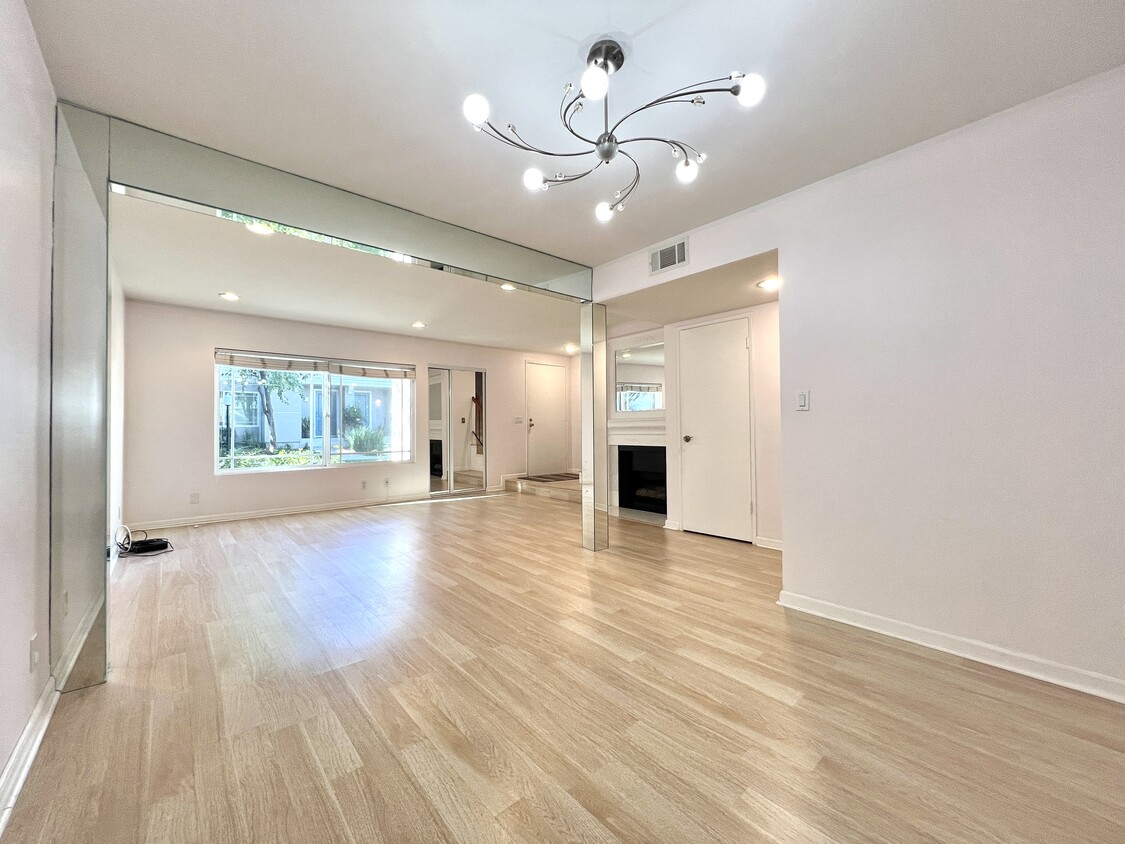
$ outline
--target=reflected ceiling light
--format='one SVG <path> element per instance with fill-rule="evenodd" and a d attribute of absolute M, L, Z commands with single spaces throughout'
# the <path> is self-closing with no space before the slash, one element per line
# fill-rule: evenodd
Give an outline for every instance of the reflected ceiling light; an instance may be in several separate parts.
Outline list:
<path fill-rule="evenodd" d="M 412 327 L 416 329 L 422 329 L 426 327 L 426 323 L 420 321 L 416 321 L 412 323 Z"/>
<path fill-rule="evenodd" d="M 225 301 L 231 302 L 238 301 L 241 297 L 236 293 L 229 291 L 218 294 L 219 298 Z"/>
<path fill-rule="evenodd" d="M 268 236 L 274 234 L 274 229 L 266 223 L 262 222 L 248 222 L 245 225 L 248 230 L 256 234 Z"/>
<path fill-rule="evenodd" d="M 126 190 L 125 186 L 111 182 L 110 187 L 111 191 L 116 194 L 122 195 L 126 194 Z"/>
<path fill-rule="evenodd" d="M 506 282 L 500 285 L 501 290 L 509 292 L 517 290 L 517 286 L 509 282 Z"/>
<path fill-rule="evenodd" d="M 632 358 L 630 357 L 632 356 L 630 352 L 623 352 L 621 356 L 624 359 Z"/>
<path fill-rule="evenodd" d="M 768 292 L 772 292 L 778 290 L 780 286 L 780 279 L 777 277 L 771 277 L 757 283 L 757 286 L 763 290 Z"/>
<path fill-rule="evenodd" d="M 614 192 L 612 199 L 595 204 L 595 217 L 602 222 L 609 222 L 616 212 L 621 212 L 640 182 L 640 170 L 636 159 L 622 147 L 630 143 L 651 142 L 666 145 L 676 163 L 674 171 L 680 182 L 689 184 L 695 181 L 706 156 L 687 143 L 673 138 L 642 136 L 619 138 L 617 133 L 628 119 L 648 109 L 672 103 L 684 103 L 699 107 L 705 104 L 704 94 L 724 93 L 733 94 L 741 105 L 751 108 L 761 102 L 766 92 L 766 81 L 759 75 L 739 72 L 676 89 L 627 112 L 612 125 L 609 119 L 608 92 L 611 75 L 622 68 L 625 61 L 624 49 L 615 41 L 606 38 L 595 43 L 588 53 L 587 66 L 581 77 L 579 91 L 572 96 L 574 84 L 566 83 L 559 112 L 560 120 L 569 134 L 589 147 L 575 151 L 556 152 L 533 145 L 524 140 L 514 125 L 509 123 L 502 130 L 489 121 L 490 105 L 482 95 L 473 93 L 464 100 L 462 112 L 475 129 L 509 146 L 523 151 L 554 158 L 581 158 L 594 154 L 596 160 L 586 159 L 578 172 L 546 174 L 538 168 L 528 168 L 523 175 L 523 184 L 530 192 L 545 191 L 551 187 L 579 180 L 621 155 L 632 163 L 633 175 L 626 185 Z M 579 131 L 572 123 L 586 103 L 603 101 L 602 125 Z"/>
<path fill-rule="evenodd" d="M 578 346 L 572 343 L 569 343 L 564 346 L 564 351 L 568 354 L 575 354 L 578 350 Z"/>

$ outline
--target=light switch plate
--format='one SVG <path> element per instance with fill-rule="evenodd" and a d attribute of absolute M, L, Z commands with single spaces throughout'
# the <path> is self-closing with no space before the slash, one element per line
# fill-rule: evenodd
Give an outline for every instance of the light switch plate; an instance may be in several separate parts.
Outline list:
<path fill-rule="evenodd" d="M 797 400 L 796 411 L 809 411 L 811 404 L 811 391 L 806 389 L 798 391 L 797 396 Z"/>

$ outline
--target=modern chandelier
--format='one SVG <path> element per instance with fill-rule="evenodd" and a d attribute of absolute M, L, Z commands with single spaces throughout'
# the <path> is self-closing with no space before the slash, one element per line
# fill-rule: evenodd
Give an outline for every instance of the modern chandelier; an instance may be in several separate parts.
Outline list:
<path fill-rule="evenodd" d="M 668 145 L 676 162 L 674 172 L 680 183 L 689 184 L 695 181 L 707 156 L 688 143 L 672 138 L 645 136 L 619 138 L 618 133 L 624 123 L 635 115 L 655 107 L 675 103 L 684 103 L 699 107 L 705 104 L 704 94 L 729 93 L 743 106 L 754 107 L 764 98 L 766 82 L 760 75 L 738 72 L 680 88 L 631 110 L 611 125 L 609 116 L 608 95 L 610 76 L 621 68 L 625 61 L 624 51 L 616 41 L 605 39 L 595 43 L 588 53 L 586 69 L 581 78 L 578 92 L 572 97 L 573 83 L 566 83 L 558 116 L 570 135 L 591 148 L 572 152 L 557 152 L 544 149 L 526 142 L 511 122 L 502 131 L 489 120 L 491 110 L 487 99 L 479 94 L 471 94 L 463 102 L 463 114 L 476 130 L 516 149 L 554 158 L 579 158 L 594 154 L 597 160 L 589 168 L 573 173 L 556 172 L 550 176 L 534 166 L 523 174 L 523 184 L 530 191 L 546 191 L 552 186 L 572 183 L 587 176 L 621 155 L 633 165 L 633 176 L 629 182 L 613 194 L 613 201 L 601 201 L 594 207 L 595 217 L 602 222 L 609 222 L 616 212 L 621 212 L 639 185 L 641 176 L 638 161 L 622 147 L 632 143 L 653 142 Z M 596 139 L 585 136 L 573 127 L 573 120 L 584 108 L 585 102 L 603 101 L 603 130 Z"/>

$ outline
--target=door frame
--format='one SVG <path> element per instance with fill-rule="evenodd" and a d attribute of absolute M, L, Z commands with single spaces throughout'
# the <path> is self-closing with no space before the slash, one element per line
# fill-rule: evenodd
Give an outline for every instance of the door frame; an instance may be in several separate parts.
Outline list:
<path fill-rule="evenodd" d="M 571 456 L 570 383 L 570 365 L 544 362 L 524 358 L 524 428 L 525 468 L 524 475 L 530 475 L 530 434 L 528 406 L 529 390 L 528 366 L 532 365 L 545 366 L 553 366 L 563 370 L 563 406 L 566 460 L 566 470 L 570 471 Z"/>
<path fill-rule="evenodd" d="M 669 468 L 674 460 L 676 472 L 675 487 L 678 500 L 676 508 L 677 520 L 666 520 L 665 528 L 683 530 L 682 521 L 684 496 L 682 462 L 682 394 L 680 388 L 680 331 L 742 319 L 747 321 L 747 360 L 750 377 L 748 387 L 749 402 L 748 409 L 750 462 L 749 472 L 751 510 L 750 517 L 751 544 L 755 544 L 758 534 L 757 526 L 758 500 L 756 463 L 757 435 L 754 417 L 756 398 L 753 383 L 753 332 L 750 307 L 693 319 L 665 326 L 665 358 L 666 378 L 675 377 L 675 384 L 666 384 L 667 436 L 666 460 Z M 674 366 L 670 366 L 669 338 L 674 346 L 670 353 L 674 358 Z M 670 476 L 668 488 L 672 488 Z"/>
<path fill-rule="evenodd" d="M 446 490 L 429 492 L 430 497 L 452 495 L 458 492 L 480 492 L 488 489 L 488 464 L 489 456 L 488 433 L 489 429 L 488 416 L 490 402 L 488 398 L 489 382 L 487 369 L 482 367 L 459 365 L 448 365 L 437 363 L 427 363 L 427 381 L 429 370 L 437 369 L 450 371 L 445 399 L 446 417 L 443 449 L 452 444 L 452 414 L 448 412 L 452 407 L 453 389 L 452 371 L 482 373 L 485 398 L 482 415 L 482 421 L 484 449 L 481 487 L 468 490 L 459 491 L 451 487 L 455 486 L 455 469 L 452 458 L 452 451 L 450 447 L 449 464 L 449 474 Z"/>

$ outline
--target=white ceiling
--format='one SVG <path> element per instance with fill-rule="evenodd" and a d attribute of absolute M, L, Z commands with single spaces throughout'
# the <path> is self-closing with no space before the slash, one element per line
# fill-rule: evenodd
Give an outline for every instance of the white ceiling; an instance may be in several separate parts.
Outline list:
<path fill-rule="evenodd" d="M 254 234 L 240 223 L 135 197 L 110 194 L 111 259 L 127 297 L 189 307 L 294 320 L 504 348 L 562 354 L 566 344 L 579 342 L 579 304 L 542 293 L 502 290 L 495 284 L 279 233 L 268 236 Z M 242 300 L 230 304 L 217 297 L 223 291 L 237 292 Z M 427 323 L 423 330 L 410 327 L 415 320 Z"/>
<path fill-rule="evenodd" d="M 736 0 L 617 0 L 572 0 L 563 6 L 510 0 L 458 0 L 291 2 L 260 0 L 27 0 L 59 96 L 194 141 L 586 264 L 596 265 L 1125 62 L 1125 3 L 1120 0 Z M 626 65 L 612 80 L 610 102 L 614 115 L 682 85 L 739 70 L 760 72 L 770 83 L 765 101 L 751 112 L 717 94 L 700 110 L 678 104 L 641 116 L 633 129 L 686 139 L 710 155 L 698 182 L 687 188 L 675 182 L 668 149 L 651 143 L 638 151 L 644 178 L 631 206 L 608 225 L 595 222 L 591 208 L 628 178 L 624 161 L 569 187 L 528 195 L 519 178 L 534 158 L 475 134 L 460 114 L 461 100 L 472 91 L 488 95 L 496 122 L 514 122 L 527 139 L 558 148 L 573 148 L 556 120 L 562 86 L 579 77 L 589 44 L 607 33 L 627 47 Z M 594 132 L 598 115 L 590 108 L 579 127 Z"/>

